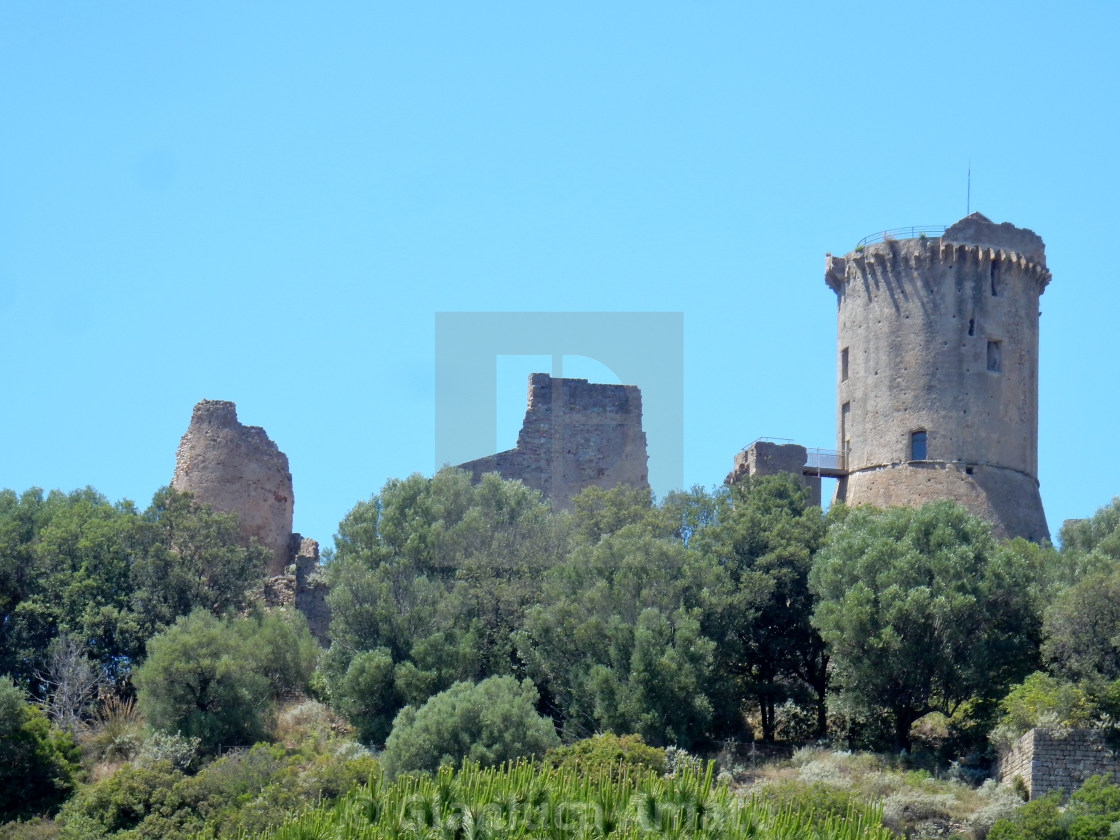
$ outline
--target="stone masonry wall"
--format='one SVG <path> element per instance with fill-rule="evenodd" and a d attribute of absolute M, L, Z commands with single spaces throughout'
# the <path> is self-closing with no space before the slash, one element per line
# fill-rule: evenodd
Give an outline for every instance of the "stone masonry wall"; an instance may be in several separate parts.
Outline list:
<path fill-rule="evenodd" d="M 804 475 L 804 470 L 807 460 L 807 451 L 805 447 L 797 444 L 779 444 L 771 441 L 757 440 L 734 456 L 733 469 L 724 479 L 724 484 L 732 484 L 747 476 L 773 475 L 782 472 L 788 472 L 796 475 L 803 485 L 809 488 L 810 493 L 809 504 L 819 506 L 821 502 L 821 481 L 819 477 Z"/>
<path fill-rule="evenodd" d="M 1107 734 L 1101 730 L 1084 729 L 1064 730 L 1032 729 L 1015 742 L 999 761 L 1000 782 L 1009 783 L 1016 777 L 1021 779 L 1031 799 L 1060 788 L 1067 796 L 1092 775 L 1103 774 L 1112 776 L 1114 782 L 1120 780 L 1120 757 L 1108 741 Z"/>
<path fill-rule="evenodd" d="M 291 544 L 293 509 L 293 488 L 287 458 L 268 437 L 263 428 L 243 425 L 238 421 L 234 402 L 204 399 L 194 406 L 190 425 L 180 440 L 171 488 L 191 492 L 197 500 L 220 511 L 237 513 L 245 538 L 254 537 L 272 552 L 268 575 L 281 575 L 293 559 Z"/>
<path fill-rule="evenodd" d="M 917 505 L 931 498 L 955 498 L 992 523 L 998 536 L 1020 536 L 1036 541 L 1049 537 L 1037 481 L 1039 298 L 1050 280 L 1042 239 L 1032 232 L 974 214 L 948 227 L 940 238 L 915 238 L 871 243 L 841 257 L 826 257 L 826 283 L 837 295 L 837 449 L 844 453 L 849 476 L 838 483 L 837 498 L 850 504 Z M 912 445 L 916 432 L 921 438 L 920 450 Z"/>
<path fill-rule="evenodd" d="M 504 478 L 521 480 L 550 499 L 555 509 L 566 509 L 574 495 L 589 486 L 612 488 L 618 484 L 649 489 L 646 440 L 642 425 L 641 392 L 636 386 L 596 384 L 583 379 L 554 379 L 544 372 L 530 375 L 527 412 L 514 449 L 461 464 L 459 468 L 469 471 L 476 482 L 486 472 L 497 472 Z"/>

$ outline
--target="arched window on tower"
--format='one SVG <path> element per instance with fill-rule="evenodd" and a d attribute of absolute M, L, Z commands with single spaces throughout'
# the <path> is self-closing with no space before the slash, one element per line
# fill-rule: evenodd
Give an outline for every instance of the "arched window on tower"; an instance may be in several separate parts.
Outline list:
<path fill-rule="evenodd" d="M 910 460 L 927 460 L 927 434 L 925 430 L 913 430 L 910 435 Z"/>

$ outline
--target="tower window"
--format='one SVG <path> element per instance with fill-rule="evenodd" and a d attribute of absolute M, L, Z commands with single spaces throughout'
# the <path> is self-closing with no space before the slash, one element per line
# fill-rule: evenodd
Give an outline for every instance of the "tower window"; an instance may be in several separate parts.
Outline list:
<path fill-rule="evenodd" d="M 911 432 L 910 439 L 910 460 L 927 460 L 927 434 L 925 430 L 916 430 Z"/>
<path fill-rule="evenodd" d="M 968 336 L 974 336 L 975 326 L 975 319 L 970 319 L 968 326 Z"/>
<path fill-rule="evenodd" d="M 849 376 L 849 348 L 843 348 L 841 352 L 841 381 L 847 381 Z"/>
<path fill-rule="evenodd" d="M 1001 341 L 990 341 L 987 344 L 987 370 L 990 372 L 1001 372 Z"/>
<path fill-rule="evenodd" d="M 999 268 L 999 261 L 994 259 L 991 261 L 990 268 L 991 294 L 993 297 L 998 296 Z"/>

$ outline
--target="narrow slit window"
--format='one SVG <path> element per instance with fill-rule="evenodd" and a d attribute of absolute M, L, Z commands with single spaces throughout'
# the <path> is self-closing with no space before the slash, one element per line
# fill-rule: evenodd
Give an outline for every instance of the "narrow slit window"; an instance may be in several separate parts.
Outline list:
<path fill-rule="evenodd" d="M 841 381 L 847 381 L 849 376 L 849 348 L 843 348 L 841 352 Z"/>
<path fill-rule="evenodd" d="M 995 297 L 1000 293 L 998 287 L 999 283 L 999 261 L 994 259 L 991 261 L 990 268 L 991 296 Z"/>
<path fill-rule="evenodd" d="M 1001 342 L 990 340 L 987 344 L 987 371 L 997 373 L 1001 371 Z"/>
<path fill-rule="evenodd" d="M 910 460 L 927 460 L 927 434 L 925 430 L 916 430 L 911 432 L 910 439 Z"/>

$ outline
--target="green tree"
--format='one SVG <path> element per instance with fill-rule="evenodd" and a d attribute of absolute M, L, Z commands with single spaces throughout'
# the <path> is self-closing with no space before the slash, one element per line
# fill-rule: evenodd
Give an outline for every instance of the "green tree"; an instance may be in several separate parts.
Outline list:
<path fill-rule="evenodd" d="M 70 734 L 51 728 L 45 715 L 35 706 L 27 702 L 24 693 L 6 676 L 0 676 L 0 822 L 52 812 L 57 809 L 73 789 L 78 765 L 78 750 Z"/>
<path fill-rule="evenodd" d="M 293 615 L 286 616 L 276 612 L 236 619 L 219 618 L 203 610 L 195 610 L 149 642 L 148 658 L 134 674 L 139 706 L 150 726 L 168 732 L 179 732 L 187 738 L 199 738 L 204 747 L 251 744 L 267 735 L 273 699 L 306 688 L 314 660 L 314 644 L 304 622 Z"/>
<path fill-rule="evenodd" d="M 1120 677 L 1120 569 L 1114 572 L 1090 574 L 1060 594 L 1045 614 L 1043 655 L 1051 670 L 1069 680 L 1113 681 Z"/>
<path fill-rule="evenodd" d="M 822 638 L 809 622 L 814 603 L 807 584 L 813 557 L 823 541 L 826 526 L 819 508 L 808 505 L 808 492 L 797 477 L 788 473 L 745 480 L 720 490 L 709 499 L 693 498 L 699 512 L 691 517 L 690 547 L 709 555 L 726 575 L 725 586 L 708 590 L 702 624 L 705 633 L 716 642 L 714 672 L 720 675 L 721 730 L 733 736 L 743 715 L 743 698 L 752 698 L 759 712 L 763 738 L 774 739 L 777 707 L 786 700 L 803 701 L 810 696 L 816 713 L 818 738 L 824 735 L 828 659 Z"/>
<path fill-rule="evenodd" d="M 55 490 L 46 495 L 35 487 L 18 498 L 10 491 L 0 491 L 0 668 L 12 674 L 39 699 L 45 699 L 53 692 L 41 677 L 48 673 L 51 648 L 66 636 L 84 640 L 80 654 L 110 678 L 119 678 L 127 669 L 127 663 L 143 651 L 143 641 L 132 618 L 130 571 L 133 533 L 138 515 L 129 501 L 113 505 L 90 487 L 67 494 Z"/>
<path fill-rule="evenodd" d="M 565 552 L 565 533 L 537 492 L 518 482 L 487 475 L 475 486 L 462 470 L 444 469 L 430 479 L 417 475 L 387 483 L 379 495 L 356 506 L 340 524 L 334 552 L 326 567 L 330 590 L 332 648 L 323 660 L 319 676 L 334 706 L 344 712 L 367 740 L 383 740 L 397 711 L 406 703 L 417 705 L 455 682 L 514 672 L 521 666 L 513 650 L 512 633 L 520 627 L 526 607 L 538 600 L 543 573 Z"/>
<path fill-rule="evenodd" d="M 434 770 L 445 764 L 454 765 L 465 759 L 488 767 L 520 757 L 539 756 L 560 742 L 551 722 L 536 712 L 537 693 L 530 680 L 519 682 L 510 676 L 494 676 L 477 683 L 459 682 L 431 698 L 422 707 L 405 706 L 396 717 L 382 757 L 386 770 L 392 775 L 415 770 Z"/>
<path fill-rule="evenodd" d="M 996 545 L 987 526 L 953 502 L 930 503 L 920 508 L 855 509 L 830 530 L 811 572 L 810 585 L 818 600 L 812 620 L 827 644 L 839 689 L 847 699 L 871 711 L 883 710 L 892 718 L 894 747 L 909 746 L 911 724 L 933 710 L 950 716 L 962 702 L 973 698 L 993 702 L 1004 694 L 1009 684 L 1031 672 L 1037 656 L 1039 621 L 1031 603 L 1029 570 L 1019 554 Z"/>
<path fill-rule="evenodd" d="M 263 577 L 270 551 L 254 541 L 244 547 L 236 514 L 215 512 L 208 506 L 197 503 L 191 494 L 163 487 L 154 494 L 152 503 L 144 513 L 136 541 L 132 577 L 134 608 L 150 633 L 157 632 L 178 618 L 199 607 L 218 615 L 248 606 L 247 591 Z"/>
<path fill-rule="evenodd" d="M 1109 504 L 1098 509 L 1091 518 L 1067 521 L 1060 530 L 1061 554 L 1068 559 L 1068 564 L 1075 576 L 1074 581 L 1088 574 L 1112 571 L 1120 564 L 1120 497 L 1116 497 Z"/>
<path fill-rule="evenodd" d="M 1095 710 L 1092 698 L 1076 684 L 1037 671 L 1027 676 L 1023 682 L 1012 686 L 1010 692 L 999 702 L 1003 715 L 991 737 L 997 745 L 1008 746 L 1020 736 L 1035 727 L 1077 727 L 1089 725 Z"/>
<path fill-rule="evenodd" d="M 642 515 L 596 541 L 581 541 L 568 558 L 548 572 L 540 603 L 527 613 L 524 630 L 517 634 L 518 649 L 569 737 L 585 737 L 597 731 L 638 732 L 650 743 L 688 745 L 706 732 L 712 711 L 709 693 L 714 643 L 701 632 L 699 613 L 707 589 L 721 585 L 721 573 L 709 559 L 668 535 L 663 520 Z"/>

